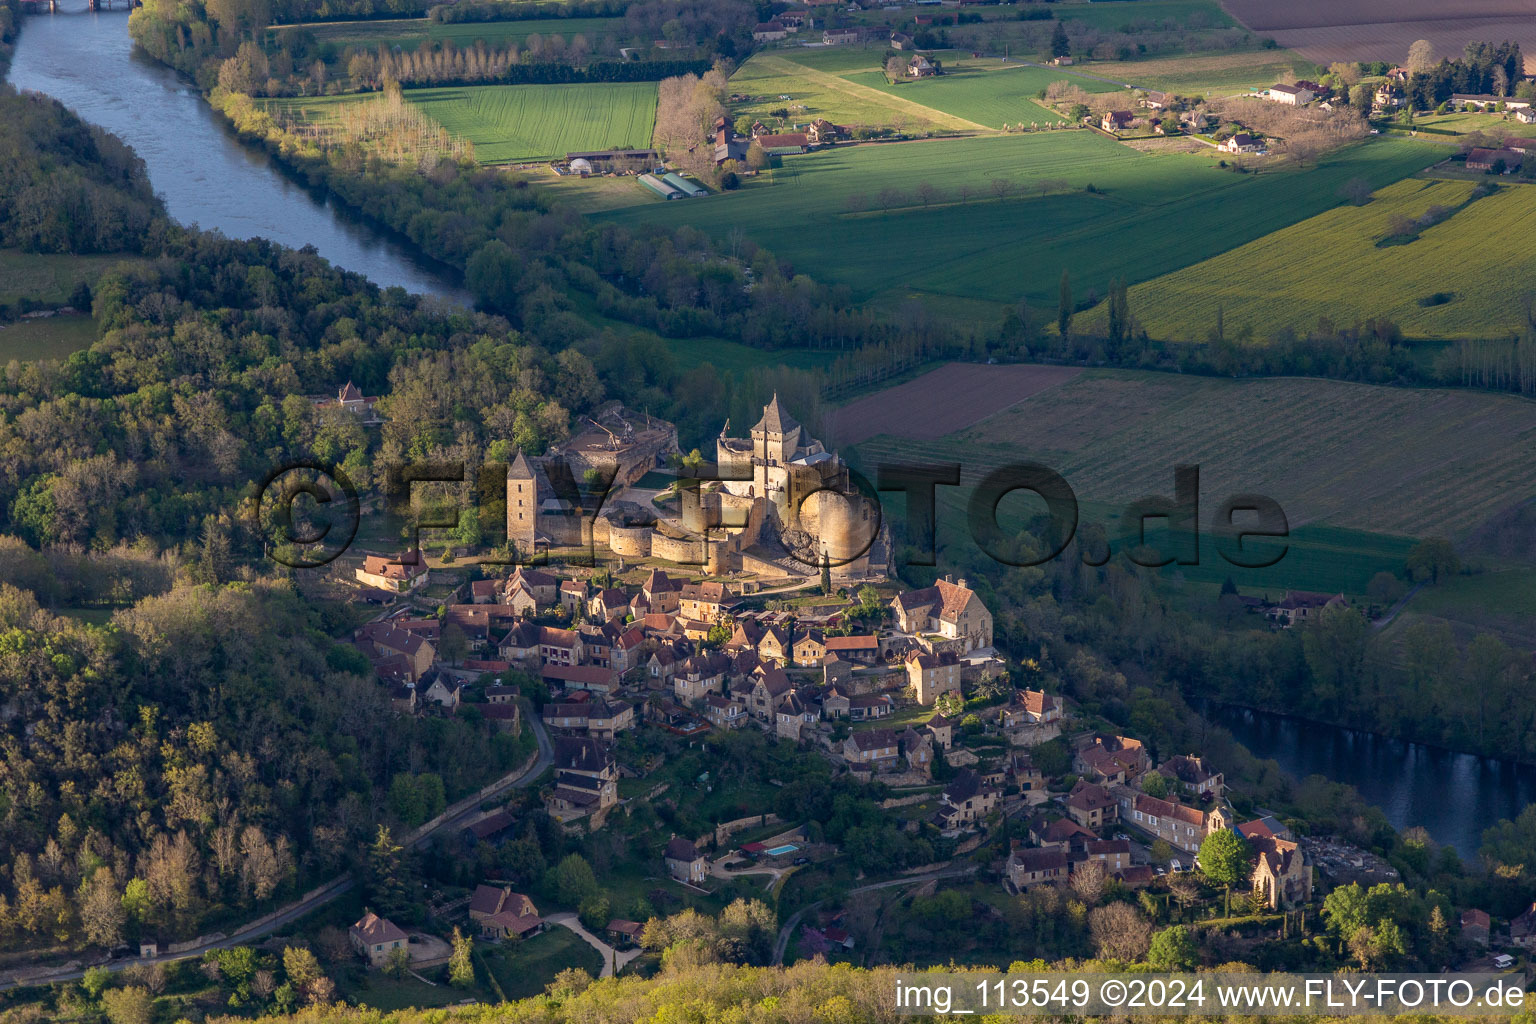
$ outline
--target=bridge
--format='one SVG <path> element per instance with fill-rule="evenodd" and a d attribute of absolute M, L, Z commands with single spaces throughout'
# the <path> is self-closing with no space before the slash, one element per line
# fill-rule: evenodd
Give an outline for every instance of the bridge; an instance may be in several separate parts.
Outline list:
<path fill-rule="evenodd" d="M 86 0 L 86 8 L 83 10 L 79 8 L 66 9 L 59 0 L 20 0 L 23 13 L 84 13 L 84 10 L 94 11 L 122 9 L 129 10 L 142 5 L 142 0 Z"/>

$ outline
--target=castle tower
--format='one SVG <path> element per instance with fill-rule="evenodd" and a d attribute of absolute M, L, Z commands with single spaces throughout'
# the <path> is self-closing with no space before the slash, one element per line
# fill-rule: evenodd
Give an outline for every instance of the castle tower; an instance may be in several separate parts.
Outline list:
<path fill-rule="evenodd" d="M 536 476 L 524 453 L 519 451 L 508 472 L 506 512 L 507 516 L 507 537 L 521 556 L 534 552 L 539 501 Z"/>
<path fill-rule="evenodd" d="M 786 521 L 788 508 L 790 473 L 788 468 L 800 444 L 801 427 L 781 406 L 775 392 L 759 422 L 752 428 L 751 435 L 755 493 L 765 497 L 777 511 L 776 519 Z"/>

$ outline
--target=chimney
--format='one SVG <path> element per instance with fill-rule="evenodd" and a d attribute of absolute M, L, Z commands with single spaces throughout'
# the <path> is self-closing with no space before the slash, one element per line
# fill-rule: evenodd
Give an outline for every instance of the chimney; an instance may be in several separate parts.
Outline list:
<path fill-rule="evenodd" d="M 957 586 L 963 589 L 967 588 L 967 582 L 966 578 L 962 577 L 957 581 Z"/>

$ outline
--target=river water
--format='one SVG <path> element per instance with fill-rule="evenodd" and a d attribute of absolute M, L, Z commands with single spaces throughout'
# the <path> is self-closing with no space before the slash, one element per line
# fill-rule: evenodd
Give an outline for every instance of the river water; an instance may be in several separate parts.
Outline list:
<path fill-rule="evenodd" d="M 188 83 L 132 46 L 125 11 L 87 12 L 83 0 L 67 0 L 61 13 L 25 16 L 9 78 L 16 87 L 52 95 L 87 120 L 119 136 L 145 161 L 153 188 L 162 196 L 170 214 L 181 223 L 219 231 L 232 238 L 265 237 L 294 248 L 310 245 L 333 264 L 363 274 L 380 286 L 398 286 L 465 305 L 469 302 L 453 271 L 416 254 L 410 248 L 285 176 L 262 151 L 242 144 Z"/>
<path fill-rule="evenodd" d="M 1481 843 L 1481 832 L 1501 818 L 1514 818 L 1528 804 L 1536 800 L 1536 768 L 1377 736 L 1280 715 L 1229 706 L 1207 705 L 1204 710 L 1206 719 L 1231 731 L 1235 738 L 1261 759 L 1275 759 L 1288 774 L 1300 778 L 1316 774 L 1354 786 L 1368 802 L 1381 808 L 1397 830 L 1422 825 L 1436 841 L 1456 848 L 1465 860 L 1474 857 Z"/>

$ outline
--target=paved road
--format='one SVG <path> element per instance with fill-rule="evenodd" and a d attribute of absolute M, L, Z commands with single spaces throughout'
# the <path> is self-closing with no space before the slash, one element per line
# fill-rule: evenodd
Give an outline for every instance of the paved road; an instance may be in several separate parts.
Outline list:
<path fill-rule="evenodd" d="M 917 884 L 948 877 L 955 877 L 973 874 L 979 869 L 975 866 L 960 868 L 949 868 L 926 874 L 903 877 L 866 885 L 849 890 L 848 896 L 871 891 Z M 804 915 L 820 906 L 819 901 L 803 908 L 790 917 L 780 930 L 774 949 L 773 964 L 782 965 L 787 948 L 794 931 L 800 924 Z"/>
<path fill-rule="evenodd" d="M 580 937 L 590 946 L 599 952 L 603 958 L 603 966 L 599 977 L 606 978 L 613 976 L 615 963 L 620 970 L 642 954 L 643 950 L 638 948 L 626 951 L 619 951 L 596 937 L 583 927 L 576 913 L 562 912 L 544 917 L 544 922 L 567 928 Z"/>
<path fill-rule="evenodd" d="M 143 959 L 127 958 L 93 965 L 116 971 L 132 966 L 168 963 L 201 956 L 208 951 L 246 944 L 279 931 L 350 890 L 356 884 L 350 875 L 343 875 L 284 908 L 272 918 L 238 929 L 230 935 L 179 953 Z M 412 847 L 418 848 L 439 835 L 450 834 L 481 815 L 480 804 L 509 790 L 531 786 L 552 763 L 552 744 L 538 714 L 528 714 L 523 717 L 532 724 L 539 754 L 526 770 L 511 773 L 495 783 L 495 788 L 481 796 L 462 812 L 443 821 L 410 841 Z M 0 982 L 0 992 L 26 984 L 42 984 L 80 979 L 85 969 L 77 969 L 41 978 Z"/>

